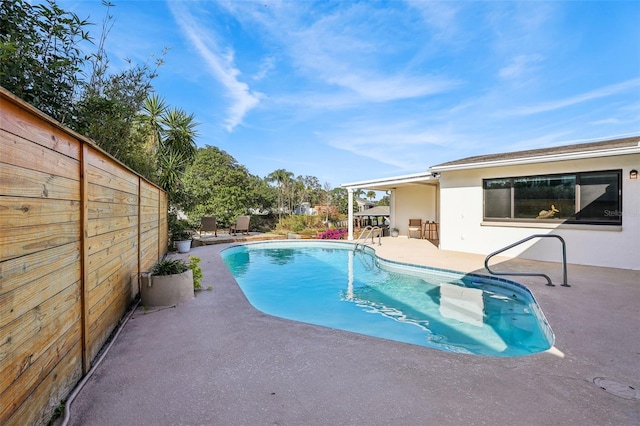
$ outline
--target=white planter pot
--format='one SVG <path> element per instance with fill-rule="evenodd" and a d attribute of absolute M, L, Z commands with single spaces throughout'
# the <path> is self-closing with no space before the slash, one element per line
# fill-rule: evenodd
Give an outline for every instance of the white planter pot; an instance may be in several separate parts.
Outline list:
<path fill-rule="evenodd" d="M 191 245 L 191 240 L 185 240 L 183 241 L 175 241 L 175 244 L 177 249 L 179 253 L 186 253 L 190 251 Z"/>
<path fill-rule="evenodd" d="M 185 273 L 164 276 L 150 275 L 143 275 L 141 289 L 141 298 L 143 306 L 170 306 L 185 302 L 194 298 L 193 273 L 189 268 Z"/>

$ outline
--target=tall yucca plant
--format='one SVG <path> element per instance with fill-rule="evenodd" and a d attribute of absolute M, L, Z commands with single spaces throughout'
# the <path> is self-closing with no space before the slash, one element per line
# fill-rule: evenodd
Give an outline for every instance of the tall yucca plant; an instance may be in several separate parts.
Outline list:
<path fill-rule="evenodd" d="M 164 113 L 159 117 L 159 123 L 161 127 L 159 134 L 161 138 L 157 153 L 158 157 L 159 183 L 168 193 L 170 205 L 177 207 L 183 203 L 182 178 L 186 169 L 194 160 L 197 150 L 195 140 L 198 135 L 196 128 L 200 123 L 194 122 L 194 114 L 186 114 L 182 109 L 165 109 Z"/>
<path fill-rule="evenodd" d="M 179 152 L 192 159 L 195 155 L 197 149 L 195 139 L 199 136 L 196 128 L 200 123 L 194 122 L 194 114 L 188 114 L 181 109 L 167 109 L 164 114 L 160 117 L 160 122 L 163 126 L 162 135 L 162 152 Z"/>
<path fill-rule="evenodd" d="M 148 154 L 155 155 L 161 142 L 161 135 L 163 130 L 162 125 L 162 118 L 167 110 L 165 100 L 156 94 L 153 94 L 145 99 L 143 105 L 142 112 L 138 117 L 138 121 L 146 130 L 148 134 L 145 144 L 145 149 Z"/>
<path fill-rule="evenodd" d="M 157 183 L 168 192 L 170 206 L 179 207 L 182 202 L 182 177 L 188 165 L 192 163 L 197 152 L 196 139 L 199 135 L 196 128 L 199 124 L 194 119 L 194 114 L 188 114 L 182 109 L 168 107 L 164 99 L 158 95 L 154 94 L 145 99 L 136 121 L 139 129 L 145 137 L 145 151 L 150 158 L 155 158 L 157 169 Z"/>
<path fill-rule="evenodd" d="M 182 200 L 180 195 L 182 192 L 182 177 L 186 169 L 190 162 L 190 160 L 184 153 L 176 152 L 167 152 L 159 157 L 159 175 L 158 182 L 161 187 L 167 191 L 170 206 L 174 207 L 181 204 Z"/>

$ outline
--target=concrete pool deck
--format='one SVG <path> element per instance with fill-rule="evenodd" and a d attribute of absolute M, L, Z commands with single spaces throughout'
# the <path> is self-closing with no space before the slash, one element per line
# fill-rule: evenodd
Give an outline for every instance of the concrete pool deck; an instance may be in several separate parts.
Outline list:
<path fill-rule="evenodd" d="M 639 425 L 640 417 L 640 271 L 568 265 L 569 287 L 548 287 L 540 277 L 514 279 L 531 289 L 556 335 L 556 347 L 563 355 L 544 353 L 518 358 L 496 358 L 457 354 L 271 317 L 252 308 L 218 254 L 230 244 L 195 247 L 187 255 L 201 256 L 205 287 L 212 284 L 212 291 L 199 291 L 195 299 L 175 307 L 144 312 L 139 306 L 100 365 L 72 403 L 70 425 L 174 424 L 189 425 L 377 425 L 388 424 L 425 425 L 458 424 L 519 425 Z M 483 274 L 483 256 L 439 250 L 426 240 L 386 237 L 375 249 L 382 258 Z M 559 285 L 561 281 L 561 264 L 501 259 L 500 270 L 545 272 Z"/>

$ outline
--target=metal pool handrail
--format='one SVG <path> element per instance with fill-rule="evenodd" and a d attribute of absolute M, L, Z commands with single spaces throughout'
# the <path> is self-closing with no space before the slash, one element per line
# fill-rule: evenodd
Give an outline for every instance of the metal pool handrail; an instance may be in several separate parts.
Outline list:
<path fill-rule="evenodd" d="M 567 283 L 567 273 L 566 250 L 566 244 L 564 239 L 558 235 L 550 234 L 534 234 L 507 246 L 490 254 L 485 258 L 484 267 L 490 274 L 495 275 L 527 276 L 540 276 L 546 278 L 549 286 L 555 286 L 552 282 L 548 275 L 541 273 L 504 272 L 493 272 L 489 267 L 488 263 L 490 258 L 523 243 L 535 238 L 546 238 L 551 237 L 559 239 L 562 245 L 563 282 L 562 286 L 569 287 L 571 286 Z"/>
<path fill-rule="evenodd" d="M 363 230 L 360 236 L 357 240 L 354 247 L 354 251 L 358 249 L 358 244 L 361 244 L 364 249 L 364 242 L 360 243 L 360 240 L 364 239 L 365 242 L 371 236 L 371 241 L 373 245 L 374 241 L 374 231 L 378 230 L 378 245 L 382 245 L 380 241 L 382 232 L 382 228 L 375 226 L 366 226 Z M 368 233 L 365 232 L 368 231 Z"/>

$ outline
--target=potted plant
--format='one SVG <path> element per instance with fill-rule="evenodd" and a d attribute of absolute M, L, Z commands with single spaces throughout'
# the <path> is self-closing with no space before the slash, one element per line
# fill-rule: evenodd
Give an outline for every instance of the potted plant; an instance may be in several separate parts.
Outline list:
<path fill-rule="evenodd" d="M 392 228 L 390 231 L 391 238 L 392 237 L 398 237 L 399 233 L 399 230 L 396 228 Z"/>
<path fill-rule="evenodd" d="M 179 253 L 185 253 L 189 252 L 191 247 L 192 233 L 190 224 L 185 220 L 177 218 L 169 222 L 169 228 L 171 235 L 171 239 L 175 247 Z"/>
<path fill-rule="evenodd" d="M 202 272 L 199 266 L 200 258 L 189 256 L 189 263 L 181 259 L 169 259 L 166 257 L 155 263 L 149 272 L 143 276 L 141 290 L 141 298 L 143 306 L 171 306 L 191 300 L 194 296 L 194 288 L 200 288 L 200 281 L 202 277 Z M 197 282 L 194 280 L 194 276 L 198 278 Z"/>

